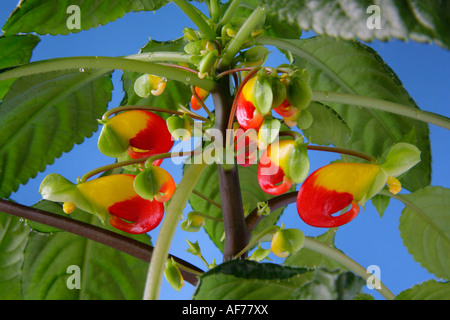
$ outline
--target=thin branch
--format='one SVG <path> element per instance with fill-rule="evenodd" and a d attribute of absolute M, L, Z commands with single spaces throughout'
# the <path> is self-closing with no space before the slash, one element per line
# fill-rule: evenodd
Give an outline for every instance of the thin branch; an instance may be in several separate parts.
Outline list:
<path fill-rule="evenodd" d="M 271 212 L 290 204 L 295 202 L 297 198 L 297 193 L 299 192 L 293 191 L 295 192 L 286 193 L 272 198 L 267 201 L 269 208 Z M 258 208 L 255 208 L 246 218 L 246 223 L 249 230 L 253 230 L 261 220 L 265 216 L 258 215 Z"/>
<path fill-rule="evenodd" d="M 9 201 L 0 198 L 0 211 L 22 218 L 45 224 L 80 236 L 85 238 L 105 245 L 128 254 L 146 262 L 150 262 L 154 248 L 151 246 L 123 235 L 92 225 L 87 223 L 49 212 Z M 170 256 L 179 264 L 193 270 L 197 273 L 203 273 L 203 270 L 175 256 Z M 180 270 L 185 280 L 195 286 L 198 282 L 197 276 L 184 270 Z"/>

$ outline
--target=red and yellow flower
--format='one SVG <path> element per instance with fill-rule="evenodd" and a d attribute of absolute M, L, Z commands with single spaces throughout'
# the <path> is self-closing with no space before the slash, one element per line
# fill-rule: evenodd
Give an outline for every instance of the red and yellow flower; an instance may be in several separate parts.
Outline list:
<path fill-rule="evenodd" d="M 135 179 L 135 175 L 124 174 L 120 174 L 101 177 L 90 181 L 74 184 L 60 175 L 54 173 L 49 175 L 43 180 L 39 191 L 44 199 L 52 201 L 63 202 L 66 213 L 70 213 L 75 207 L 97 216 L 103 223 L 109 215 L 109 221 L 112 226 L 127 233 L 138 234 L 149 232 L 159 225 L 164 215 L 164 204 L 155 200 L 148 200 L 143 198 L 136 193 L 133 184 Z"/>
<path fill-rule="evenodd" d="M 380 166 L 373 164 L 351 163 L 338 163 L 328 165 L 317 170 L 310 175 L 301 186 L 297 196 L 297 210 L 302 220 L 311 226 L 328 228 L 335 227 L 345 224 L 354 219 L 359 212 L 359 203 L 363 204 L 373 191 L 374 184 L 381 173 Z M 333 215 L 349 206 L 351 206 L 344 214 L 337 215 Z"/>
<path fill-rule="evenodd" d="M 256 129 L 260 126 L 264 119 L 263 115 L 256 107 L 256 100 L 254 92 L 254 87 L 257 80 L 257 76 L 250 79 L 243 87 L 241 92 L 238 98 L 236 108 L 236 117 L 239 124 L 243 129 Z"/>
<path fill-rule="evenodd" d="M 337 227 L 347 223 L 354 219 L 360 211 L 360 205 L 362 206 L 370 199 L 381 191 L 383 187 L 387 184 L 391 193 L 398 193 L 401 188 L 401 183 L 396 177 L 406 172 L 420 161 L 420 152 L 415 146 L 405 143 L 398 143 L 391 148 L 382 164 L 350 163 L 340 163 L 330 164 L 315 171 L 306 179 L 300 188 L 297 197 L 297 210 L 301 219 L 306 223 L 312 226 L 328 228 Z M 345 211 L 339 215 L 339 211 Z"/>
<path fill-rule="evenodd" d="M 154 113 L 144 110 L 133 110 L 118 114 L 113 117 L 103 121 L 103 126 L 98 143 L 99 150 L 105 155 L 118 158 L 127 153 L 132 159 L 138 159 L 152 156 L 158 154 L 169 152 L 173 145 L 173 139 L 167 127 L 166 121 L 162 118 Z M 158 159 L 154 164 L 159 165 L 163 161 Z"/>
<path fill-rule="evenodd" d="M 257 132 L 252 129 L 245 130 L 240 127 L 236 122 L 234 125 L 234 147 L 236 155 L 236 163 L 244 167 L 247 167 L 253 164 L 257 163 Z"/>

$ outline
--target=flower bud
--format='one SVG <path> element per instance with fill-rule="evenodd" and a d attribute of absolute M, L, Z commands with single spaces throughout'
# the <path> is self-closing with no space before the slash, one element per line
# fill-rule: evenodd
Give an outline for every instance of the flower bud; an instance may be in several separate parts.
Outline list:
<path fill-rule="evenodd" d="M 313 118 L 312 114 L 308 109 L 304 109 L 299 111 L 297 116 L 296 117 L 296 124 L 299 129 L 304 130 L 308 129 L 312 124 L 313 122 Z"/>
<path fill-rule="evenodd" d="M 310 87 L 307 82 L 303 81 L 301 77 L 294 77 L 289 78 L 287 92 L 287 98 L 291 104 L 300 110 L 306 109 L 309 105 L 312 98 L 312 91 Z"/>
<path fill-rule="evenodd" d="M 216 49 L 206 53 L 201 60 L 199 64 L 198 74 L 199 78 L 204 78 L 208 72 L 212 69 L 216 62 L 218 57 L 218 52 Z"/>
<path fill-rule="evenodd" d="M 186 116 L 182 116 L 174 115 L 172 116 L 171 116 L 166 119 L 166 123 L 169 131 L 174 139 L 175 140 L 179 140 L 186 141 L 190 139 L 191 137 L 191 128 L 189 120 Z"/>
<path fill-rule="evenodd" d="M 249 260 L 255 261 L 259 262 L 265 259 L 270 260 L 272 260 L 266 257 L 271 253 L 271 249 L 263 249 L 259 243 L 258 246 L 258 247 L 252 254 L 249 258 Z"/>
<path fill-rule="evenodd" d="M 197 240 L 195 243 L 193 243 L 186 239 L 187 242 L 189 247 L 186 251 L 196 256 L 201 256 L 201 251 Z"/>
<path fill-rule="evenodd" d="M 272 107 L 273 100 L 272 83 L 271 79 L 267 75 L 266 70 L 261 70 L 264 72 L 259 72 L 256 77 L 256 81 L 254 84 L 253 90 L 255 105 L 256 109 L 263 115 L 265 115 L 269 113 Z"/>
<path fill-rule="evenodd" d="M 173 194 L 176 186 L 174 181 L 171 175 L 165 170 L 158 166 L 150 165 L 138 174 L 134 180 L 133 186 L 137 194 L 143 198 L 149 200 L 155 200 L 159 202 L 165 202 L 169 200 Z"/>
<path fill-rule="evenodd" d="M 286 86 L 279 78 L 275 77 L 273 78 L 272 79 L 272 88 L 271 88 L 273 96 L 272 107 L 272 108 L 276 108 L 278 107 L 285 101 L 287 93 Z"/>
<path fill-rule="evenodd" d="M 176 262 L 172 259 L 174 258 L 171 258 L 167 260 L 165 269 L 164 273 L 165 277 L 168 282 L 175 290 L 180 291 L 180 290 L 184 285 L 184 280 L 179 269 L 176 264 Z"/>
<path fill-rule="evenodd" d="M 306 144 L 298 140 L 297 140 L 294 145 L 286 160 L 286 162 L 283 167 L 286 175 L 288 176 L 293 183 L 299 183 L 303 182 L 306 178 L 309 172 L 310 165 L 307 150 Z"/>
<path fill-rule="evenodd" d="M 294 254 L 300 250 L 303 246 L 304 241 L 305 237 L 302 231 L 297 229 L 284 229 L 282 228 L 273 235 L 271 243 L 271 248 L 273 253 L 277 256 L 283 258 L 287 257 L 290 253 Z"/>
<path fill-rule="evenodd" d="M 200 230 L 205 224 L 205 219 L 194 211 L 188 213 L 187 218 L 186 220 L 181 223 L 181 229 L 187 232 L 196 232 Z"/>
<path fill-rule="evenodd" d="M 245 63 L 246 66 L 256 66 L 264 64 L 267 58 L 269 53 L 268 49 L 264 46 L 254 46 L 247 50 L 243 53 L 243 56 Z"/>
<path fill-rule="evenodd" d="M 381 166 L 388 176 L 397 177 L 407 171 L 418 163 L 420 162 L 420 150 L 415 146 L 411 144 L 405 143 L 398 143 L 391 147 L 388 153 L 384 162 Z"/>
<path fill-rule="evenodd" d="M 259 130 L 258 131 L 258 149 L 263 150 L 267 149 L 268 145 L 269 145 L 277 139 L 281 126 L 281 122 L 277 119 L 264 119 L 263 123 L 261 125 Z"/>
<path fill-rule="evenodd" d="M 144 74 L 137 78 L 134 84 L 134 90 L 138 96 L 143 98 L 147 98 L 151 95 L 157 96 L 163 93 L 166 86 L 166 80 L 160 77 L 149 74 Z"/>

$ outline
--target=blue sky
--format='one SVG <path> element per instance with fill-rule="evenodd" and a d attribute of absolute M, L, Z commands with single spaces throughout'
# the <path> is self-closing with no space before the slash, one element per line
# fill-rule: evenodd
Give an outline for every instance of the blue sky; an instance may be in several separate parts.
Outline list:
<path fill-rule="evenodd" d="M 155 13 L 133 13 L 105 26 L 66 36 L 44 36 L 33 53 L 32 61 L 59 57 L 93 55 L 116 56 L 134 54 L 148 42 L 149 37 L 155 40 L 168 40 L 180 37 L 185 26 L 195 27 L 174 4 L 170 4 Z M 353 222 L 341 228 L 336 239 L 338 247 L 363 266 L 378 265 L 381 270 L 381 280 L 396 294 L 422 281 L 436 278 L 414 261 L 403 245 L 398 230 L 398 221 L 403 205 L 393 201 L 382 219 L 372 206 L 368 205 Z M 434 45 L 395 41 L 384 43 L 378 41 L 370 44 L 397 74 L 412 97 L 422 109 L 438 113 L 450 117 L 450 95 L 448 75 L 450 71 L 450 52 Z M 40 183 L 47 173 L 58 172 L 72 180 L 97 166 L 111 163 L 111 159 L 100 154 L 96 147 L 98 132 L 93 137 L 88 139 L 81 145 L 75 146 L 71 153 L 65 154 L 16 193 L 11 196 L 17 202 L 30 205 L 35 203 L 41 199 L 38 190 Z M 430 126 L 433 157 L 432 185 L 449 187 L 450 171 L 447 164 L 450 157 L 449 144 L 450 132 L 435 126 Z M 214 258 L 220 263 L 220 252 L 209 244 L 209 240 L 204 233 L 192 234 L 179 230 L 176 235 L 170 252 L 204 268 L 200 260 L 186 252 L 187 246 L 185 239 L 194 242 L 198 240 L 206 259 L 211 262 Z M 295 206 L 291 205 L 282 216 L 282 221 L 287 225 L 301 229 L 308 235 L 319 235 L 322 231 L 307 226 L 300 221 L 296 212 Z M 163 281 L 161 299 L 189 299 L 193 291 L 193 287 L 187 283 L 180 293 L 175 291 Z M 17 0 L 2 0 L 0 4 L 0 26 L 4 23 L 16 4 Z M 115 72 L 113 79 L 115 88 L 110 107 L 119 105 L 123 95 L 120 82 L 120 72 Z M 320 166 L 324 160 L 320 160 L 313 154 L 311 161 Z M 158 230 L 156 229 L 149 234 L 156 240 Z M 364 292 L 373 293 L 377 299 L 381 296 L 366 288 Z M 175 179 L 179 182 L 180 174 L 172 171 Z"/>

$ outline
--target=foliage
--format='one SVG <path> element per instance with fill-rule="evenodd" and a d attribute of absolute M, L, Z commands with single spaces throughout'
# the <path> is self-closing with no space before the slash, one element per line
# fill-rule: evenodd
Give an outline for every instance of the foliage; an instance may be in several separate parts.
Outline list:
<path fill-rule="evenodd" d="M 162 42 L 151 40 L 137 54 L 124 57 L 68 57 L 29 62 L 35 47 L 44 35 L 65 35 L 111 23 L 129 12 L 156 11 L 169 3 L 161 0 L 101 1 L 95 6 L 84 0 L 73 1 L 73 12 L 55 0 L 22 0 L 4 25 L 0 43 L 0 299 L 157 299 L 164 276 L 179 291 L 185 280 L 196 287 L 192 299 L 284 299 L 363 299 L 362 287 L 370 281 L 386 299 L 449 299 L 450 251 L 450 189 L 431 185 L 432 155 L 429 124 L 450 130 L 450 118 L 420 109 L 397 76 L 378 53 L 360 41 L 397 39 L 436 43 L 446 50 L 450 49 L 448 2 L 407 0 L 379 4 L 364 0 L 339 1 L 243 0 L 193 2 L 173 0 L 198 29 L 185 28 L 183 37 Z M 417 262 L 441 280 L 424 282 L 395 296 L 387 287 L 334 244 L 341 225 L 351 222 L 364 204 L 371 201 L 382 217 L 389 201 L 398 201 L 404 206 L 399 221 L 400 235 L 407 250 Z M 99 149 L 111 151 L 111 163 L 91 171 L 72 183 L 54 175 L 43 181 L 40 191 L 44 199 L 30 208 L 7 198 L 61 156 L 100 129 Z M 169 254 L 175 232 L 179 226 L 187 232 L 204 231 L 223 256 L 223 261 L 206 262 L 198 244 L 189 243 L 188 251 L 206 263 L 206 271 Z M 324 232 L 316 237 L 305 237 L 301 231 L 283 224 L 283 210 L 294 203 L 299 213 L 310 214 Z M 331 152 L 342 157 L 312 173 L 307 151 Z M 124 96 L 119 105 L 108 108 L 113 90 L 111 78 L 116 69 L 121 71 Z M 159 167 L 164 159 L 182 157 L 186 160 L 180 166 L 181 180 L 175 188 L 171 173 Z M 165 212 L 154 247 L 148 234 L 159 222 L 148 209 L 156 206 Z M 80 289 L 72 290 L 68 269 L 73 266 L 83 267 Z M 286 59 L 276 67 L 266 67 L 270 46 L 278 49 Z M 381 28 L 368 28 L 368 7 L 381 9 Z M 69 28 L 67 22 L 77 9 L 83 14 L 81 28 Z M 190 141 L 187 151 L 180 144 L 167 141 L 168 135 Z M 303 39 L 301 31 L 313 30 L 317 36 Z M 130 232 L 128 222 L 139 224 L 139 232 Z M 280 263 L 269 261 L 272 253 L 282 258 Z M 151 153 L 150 149 L 163 146 L 168 148 Z M 119 115 L 129 115 L 126 121 L 119 122 Z M 261 170 L 273 168 L 267 177 Z M 192 209 L 181 222 L 188 207 Z M 114 183 L 122 185 L 112 191 Z M 263 128 L 273 129 L 267 135 Z"/>

